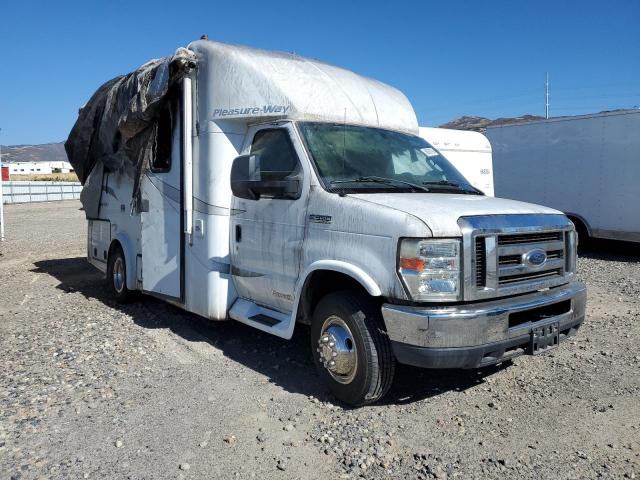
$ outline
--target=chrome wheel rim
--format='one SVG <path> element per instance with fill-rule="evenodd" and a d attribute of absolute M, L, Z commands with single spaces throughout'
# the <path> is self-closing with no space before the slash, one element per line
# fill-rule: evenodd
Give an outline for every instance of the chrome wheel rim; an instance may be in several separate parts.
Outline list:
<path fill-rule="evenodd" d="M 322 325 L 317 351 L 319 355 L 320 362 L 331 376 L 340 383 L 347 384 L 353 380 L 357 372 L 357 351 L 355 342 L 351 331 L 345 322 L 340 318 L 336 316 L 329 316 Z"/>
<path fill-rule="evenodd" d="M 113 283 L 115 290 L 120 294 L 124 289 L 125 282 L 124 277 L 124 263 L 121 257 L 117 257 L 114 263 L 112 277 L 113 275 Z"/>

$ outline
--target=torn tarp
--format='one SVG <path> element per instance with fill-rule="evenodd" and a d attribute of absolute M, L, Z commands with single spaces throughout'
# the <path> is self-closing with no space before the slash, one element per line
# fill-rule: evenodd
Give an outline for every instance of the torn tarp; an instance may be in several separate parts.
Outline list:
<path fill-rule="evenodd" d="M 87 218 L 98 217 L 103 172 L 105 168 L 109 171 L 119 170 L 128 174 L 134 181 L 132 197 L 137 198 L 140 179 L 150 160 L 154 147 L 158 116 L 165 104 L 172 86 L 184 77 L 196 64 L 195 53 L 180 47 L 173 56 L 150 61 L 128 75 L 116 77 L 102 85 L 80 111 L 79 116 L 65 144 L 68 158 L 84 187 L 81 198 Z"/>

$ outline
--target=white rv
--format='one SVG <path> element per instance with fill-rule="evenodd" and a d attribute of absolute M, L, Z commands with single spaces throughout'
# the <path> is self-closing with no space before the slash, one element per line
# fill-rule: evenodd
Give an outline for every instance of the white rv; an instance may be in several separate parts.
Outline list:
<path fill-rule="evenodd" d="M 89 220 L 88 259 L 105 273 L 116 299 L 126 301 L 138 290 L 212 320 L 234 320 L 288 340 L 299 323 L 311 324 L 310 341 L 318 373 L 340 400 L 356 405 L 374 402 L 386 393 L 392 382 L 396 362 L 431 368 L 474 368 L 503 362 L 523 353 L 538 354 L 553 348 L 566 336 L 574 334 L 585 318 L 586 287 L 577 281 L 574 225 L 561 213 L 549 208 L 486 196 L 470 185 L 437 150 L 420 137 L 415 112 L 406 97 L 394 88 L 334 66 L 293 55 L 199 40 L 188 45 L 198 64 L 178 85 L 180 93 L 160 112 L 150 165 L 142 170 L 139 202 L 130 203 L 136 185 L 129 168 L 104 169 L 96 214 Z"/>
<path fill-rule="evenodd" d="M 623 111 L 570 117 L 563 117 L 518 124 L 490 127 L 486 133 L 494 147 L 495 189 L 498 196 L 547 205 L 562 211 L 572 220 L 581 236 L 640 242 L 640 110 Z"/>
<path fill-rule="evenodd" d="M 465 178 L 475 187 L 481 190 L 485 195 L 494 196 L 492 153 L 491 145 L 488 139 L 480 132 L 428 127 L 420 127 L 418 134 L 435 148 L 460 171 Z"/>

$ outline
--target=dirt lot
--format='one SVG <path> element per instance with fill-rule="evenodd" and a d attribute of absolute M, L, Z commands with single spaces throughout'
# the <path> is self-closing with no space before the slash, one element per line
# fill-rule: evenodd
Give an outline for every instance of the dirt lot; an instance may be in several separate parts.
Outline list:
<path fill-rule="evenodd" d="M 601 242 L 579 259 L 580 276 L 588 285 L 588 316 L 579 336 L 548 356 L 518 358 L 513 365 L 478 371 L 426 371 L 402 367 L 384 404 L 351 410 L 335 402 L 319 382 L 312 364 L 304 327 L 289 343 L 233 322 L 209 323 L 151 298 L 122 308 L 112 302 L 99 275 L 84 259 L 86 226 L 77 202 L 6 206 L 8 240 L 0 246 L 0 347 L 3 355 L 0 381 L 0 478 L 359 478 L 633 478 L 640 473 L 640 324 L 640 255 L 635 247 Z"/>

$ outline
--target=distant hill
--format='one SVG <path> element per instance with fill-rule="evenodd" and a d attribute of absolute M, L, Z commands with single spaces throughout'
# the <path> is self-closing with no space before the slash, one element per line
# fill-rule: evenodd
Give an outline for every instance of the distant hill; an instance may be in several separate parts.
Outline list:
<path fill-rule="evenodd" d="M 463 116 L 441 125 L 438 127 L 443 128 L 462 130 L 470 130 L 484 133 L 489 126 L 496 126 L 544 119 L 544 117 L 529 114 L 516 117 L 503 117 L 492 120 L 486 117 L 472 116 Z"/>
<path fill-rule="evenodd" d="M 22 145 L 2 146 L 2 162 L 6 163 L 25 162 L 67 161 L 67 157 L 64 148 L 64 142 L 52 143 L 36 145 Z"/>
<path fill-rule="evenodd" d="M 545 117 L 527 114 L 516 117 L 500 117 L 493 120 L 485 117 L 475 116 L 462 116 L 439 126 L 439 128 L 443 128 L 461 130 L 470 130 L 484 133 L 489 126 L 498 126 L 532 121 L 543 120 Z M 614 109 L 612 110 L 605 110 L 598 113 L 610 113 L 614 112 L 631 111 L 628 109 Z M 572 116 L 559 116 L 551 118 L 569 118 Z"/>

